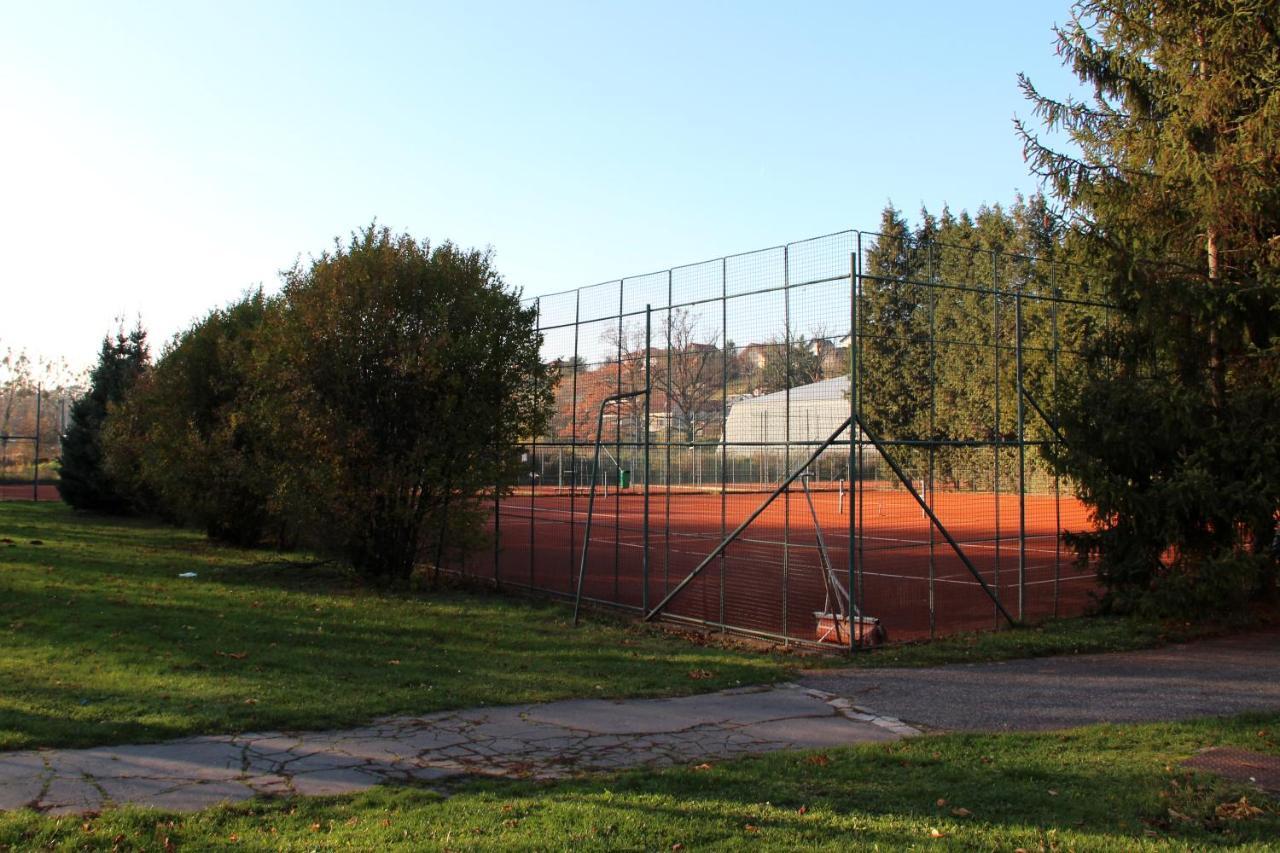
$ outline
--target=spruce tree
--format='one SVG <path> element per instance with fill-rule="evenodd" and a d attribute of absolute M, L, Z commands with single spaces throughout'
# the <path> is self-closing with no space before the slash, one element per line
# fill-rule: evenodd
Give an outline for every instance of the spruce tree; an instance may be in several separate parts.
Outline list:
<path fill-rule="evenodd" d="M 134 496 L 104 469 L 102 430 L 112 408 L 119 405 L 136 382 L 149 368 L 150 356 L 146 333 L 139 322 L 130 332 L 120 327 L 114 336 L 104 336 L 97 363 L 91 372 L 88 392 L 72 404 L 68 429 L 62 440 L 59 491 L 62 499 L 73 507 L 115 513 L 126 513 L 134 508 Z"/>
<path fill-rule="evenodd" d="M 1090 93 L 1090 100 L 1052 99 L 1023 77 L 1022 89 L 1049 130 L 1069 136 L 1071 151 L 1056 151 L 1020 123 L 1028 162 L 1046 182 L 1093 257 L 1100 290 L 1121 309 L 1094 342 L 1088 370 L 1076 375 L 1058 415 L 1069 445 L 1057 464 L 1077 482 L 1099 525 L 1095 533 L 1076 539 L 1083 555 L 1099 555 L 1109 603 L 1121 609 L 1195 610 L 1232 607 L 1258 594 L 1274 594 L 1277 562 L 1273 544 L 1280 497 L 1280 122 L 1280 3 L 1257 0 L 1230 2 L 1100 0 L 1075 4 L 1071 22 L 1057 31 L 1058 50 Z"/>

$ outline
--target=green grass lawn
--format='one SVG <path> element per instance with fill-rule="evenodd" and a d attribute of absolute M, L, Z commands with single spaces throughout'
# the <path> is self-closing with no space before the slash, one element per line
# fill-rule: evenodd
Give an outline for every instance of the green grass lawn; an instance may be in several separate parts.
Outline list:
<path fill-rule="evenodd" d="M 0 550 L 0 749 L 141 742 L 192 734 L 281 728 L 318 729 L 353 725 L 382 715 L 563 698 L 674 695 L 780 679 L 793 662 L 777 655 L 701 646 L 622 622 L 592 621 L 574 630 L 563 605 L 463 592 L 395 594 L 365 589 L 334 566 L 307 566 L 304 557 L 218 547 L 196 532 L 76 513 L 59 504 L 0 503 Z"/>
<path fill-rule="evenodd" d="M 99 816 L 51 818 L 25 811 L 0 815 L 0 848 L 82 850 L 205 849 L 224 847 L 265 850 L 574 849 L 683 850 L 720 849 L 881 849 L 1102 850 L 1235 848 L 1276 849 L 1280 828 L 1276 801 L 1236 784 L 1183 771 L 1177 763 L 1206 745 L 1233 745 L 1280 755 L 1280 714 L 1178 724 L 1099 726 L 1059 733 L 928 736 L 902 742 L 805 753 L 783 753 L 698 767 L 594 777 L 553 784 L 498 781 L 470 782 L 446 798 L 422 788 L 385 786 L 351 797 L 250 802 L 181 816 L 136 809 L 111 810 Z"/>
<path fill-rule="evenodd" d="M 885 646 L 868 653 L 859 652 L 851 658 L 829 659 L 816 664 L 822 666 L 895 667 L 921 667 L 1065 655 L 1128 651 L 1212 637 L 1276 624 L 1277 614 L 1274 610 L 1259 609 L 1224 617 L 1220 616 L 1192 622 L 1103 616 L 1078 617 L 1051 621 L 1038 625 L 1005 630 L 969 633 L 945 637 L 929 642 Z"/>

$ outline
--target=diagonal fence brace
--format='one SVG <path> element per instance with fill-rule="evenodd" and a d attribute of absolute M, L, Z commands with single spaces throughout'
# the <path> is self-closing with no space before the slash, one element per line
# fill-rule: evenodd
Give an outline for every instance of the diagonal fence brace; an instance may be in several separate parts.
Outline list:
<path fill-rule="evenodd" d="M 874 446 L 943 537 L 984 591 L 993 602 L 1000 613 L 1012 627 L 1019 624 L 1007 610 L 973 563 L 917 490 L 898 463 L 886 453 L 886 449 L 880 439 L 867 429 L 860 419 L 854 416 L 860 430 Z"/>
<path fill-rule="evenodd" d="M 833 444 L 841 433 L 851 426 L 852 418 L 847 418 L 822 444 L 818 446 L 806 461 L 775 488 L 765 500 L 707 556 L 649 612 L 644 617 L 644 621 L 650 621 L 658 614 L 717 557 L 723 552 L 725 548 L 753 523 L 760 514 L 816 461 L 821 454 Z"/>
<path fill-rule="evenodd" d="M 1023 386 L 1022 393 L 1024 398 L 1050 429 L 1058 441 L 1070 449 L 1070 444 L 1062 434 L 1056 424 L 1045 412 L 1027 389 Z"/>
<path fill-rule="evenodd" d="M 884 443 L 867 429 L 859 417 L 850 416 L 785 480 L 736 528 L 649 612 L 643 618 L 649 622 L 657 615 L 676 597 L 718 556 L 754 522 L 765 509 L 812 465 L 821 454 L 834 443 L 840 434 L 855 424 L 873 445 L 943 537 L 1001 614 L 1012 627 L 1019 624 L 1007 610 L 968 556 L 915 488 L 901 467 L 887 452 Z"/>

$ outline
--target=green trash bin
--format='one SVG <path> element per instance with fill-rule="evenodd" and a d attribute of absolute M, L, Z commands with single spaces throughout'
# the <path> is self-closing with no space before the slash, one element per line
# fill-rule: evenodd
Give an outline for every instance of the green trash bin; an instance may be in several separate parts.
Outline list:
<path fill-rule="evenodd" d="M 630 469 L 619 469 L 618 478 L 618 487 L 621 489 L 626 489 L 630 487 L 631 483 L 631 475 L 632 473 Z"/>

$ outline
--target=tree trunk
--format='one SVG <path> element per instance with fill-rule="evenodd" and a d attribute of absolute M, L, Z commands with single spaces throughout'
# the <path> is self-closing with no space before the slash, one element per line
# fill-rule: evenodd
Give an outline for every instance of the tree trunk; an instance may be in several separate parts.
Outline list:
<path fill-rule="evenodd" d="M 1225 408 L 1226 396 L 1226 364 L 1225 351 L 1221 337 L 1222 332 L 1215 320 L 1210 320 L 1209 339 L 1209 378 L 1212 401 L 1215 408 L 1220 412 Z M 1219 233 L 1216 226 L 1210 226 L 1207 237 L 1206 250 L 1210 290 L 1216 295 L 1221 279 L 1218 239 Z"/>

